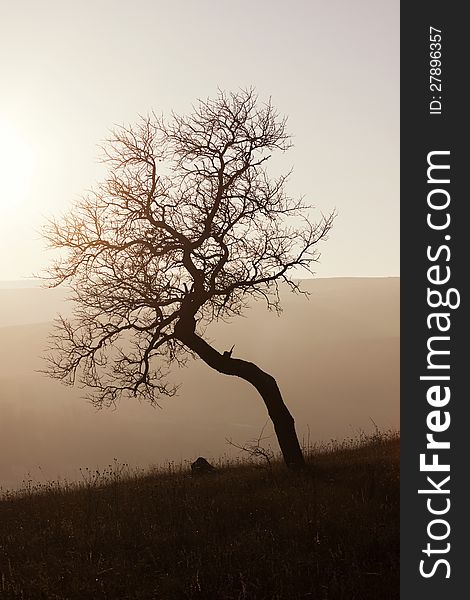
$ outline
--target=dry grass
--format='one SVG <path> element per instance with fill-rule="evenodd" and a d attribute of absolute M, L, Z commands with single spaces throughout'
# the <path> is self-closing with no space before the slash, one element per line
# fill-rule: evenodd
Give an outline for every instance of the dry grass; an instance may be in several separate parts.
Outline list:
<path fill-rule="evenodd" d="M 399 437 L 390 432 L 310 449 L 306 473 L 290 473 L 276 460 L 270 465 L 224 464 L 215 475 L 193 479 L 182 465 L 145 474 L 132 472 L 124 465 L 113 465 L 103 473 L 83 471 L 83 482 L 76 484 L 27 485 L 17 493 L 4 493 L 0 503 L 0 595 L 1 599 L 105 600 L 254 599 L 277 600 L 315 599 L 384 600 L 399 598 Z"/>

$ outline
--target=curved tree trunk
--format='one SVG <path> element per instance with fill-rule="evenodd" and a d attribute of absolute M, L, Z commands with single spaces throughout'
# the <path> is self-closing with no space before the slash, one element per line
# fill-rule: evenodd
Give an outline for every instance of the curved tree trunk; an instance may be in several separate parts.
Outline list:
<path fill-rule="evenodd" d="M 302 469 L 305 464 L 302 452 L 295 429 L 294 420 L 283 400 L 276 380 L 253 363 L 221 354 L 195 333 L 194 328 L 195 323 L 192 319 L 185 324 L 180 320 L 175 327 L 175 336 L 190 349 L 195 353 L 211 367 L 221 373 L 239 377 L 249 382 L 255 387 L 262 397 L 274 426 L 275 431 L 284 460 L 287 466 L 292 469 Z"/>

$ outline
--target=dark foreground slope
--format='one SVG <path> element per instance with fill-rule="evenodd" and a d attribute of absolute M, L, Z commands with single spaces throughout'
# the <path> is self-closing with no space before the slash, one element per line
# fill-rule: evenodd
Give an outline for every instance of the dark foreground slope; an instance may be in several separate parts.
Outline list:
<path fill-rule="evenodd" d="M 306 474 L 287 473 L 279 463 L 270 468 L 251 465 L 234 465 L 219 469 L 217 474 L 193 479 L 182 468 L 146 475 L 128 475 L 116 467 L 105 473 L 85 473 L 82 485 L 68 490 L 57 486 L 25 489 L 20 495 L 5 496 L 0 503 L 0 598 L 75 600 L 94 599 L 228 599 L 310 599 L 384 600 L 398 598 L 399 546 L 399 440 L 390 435 L 325 448 L 312 454 Z"/>

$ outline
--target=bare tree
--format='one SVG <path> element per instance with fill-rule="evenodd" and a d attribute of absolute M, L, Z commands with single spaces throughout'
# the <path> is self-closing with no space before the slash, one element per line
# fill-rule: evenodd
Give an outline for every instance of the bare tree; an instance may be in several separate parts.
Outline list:
<path fill-rule="evenodd" d="M 304 200 L 291 198 L 284 189 L 288 175 L 270 179 L 265 168 L 271 151 L 285 151 L 292 145 L 285 129 L 286 119 L 280 117 L 270 102 L 261 105 L 253 89 L 230 93 L 219 92 L 217 98 L 199 102 L 190 116 L 172 115 L 168 121 L 153 114 L 134 126 L 117 128 L 103 147 L 105 160 L 109 166 L 108 176 L 99 187 L 82 198 L 66 216 L 48 223 L 45 234 L 50 246 L 63 251 L 47 272 L 51 288 L 68 282 L 76 308 L 70 321 L 59 316 L 52 335 L 46 373 L 71 385 L 77 382 L 90 389 L 89 396 L 97 406 L 111 406 L 121 395 L 132 395 L 157 403 L 159 397 L 176 393 L 166 380 L 171 363 L 182 364 L 194 354 L 215 370 L 249 381 L 262 396 L 276 433 L 287 466 L 295 468 L 304 464 L 293 420 L 274 378 L 252 363 L 233 357 L 231 352 L 219 353 L 204 337 L 205 328 L 211 322 L 240 315 L 252 299 L 262 298 L 269 309 L 280 310 L 279 283 L 284 283 L 294 292 L 301 291 L 293 276 L 300 268 L 309 269 L 318 258 L 317 245 L 329 232 L 334 215 L 323 217 L 318 224 L 311 223 Z"/>

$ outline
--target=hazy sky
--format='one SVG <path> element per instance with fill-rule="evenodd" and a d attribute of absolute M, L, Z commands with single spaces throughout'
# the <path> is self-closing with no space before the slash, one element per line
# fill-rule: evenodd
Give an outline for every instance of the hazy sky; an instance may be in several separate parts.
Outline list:
<path fill-rule="evenodd" d="M 194 99 L 217 94 L 217 86 L 227 90 L 254 85 L 262 98 L 271 97 L 279 111 L 289 116 L 289 127 L 296 147 L 286 156 L 287 164 L 295 167 L 289 190 L 293 193 L 303 193 L 324 213 L 336 208 L 339 214 L 329 241 L 322 246 L 322 259 L 316 270 L 319 276 L 398 275 L 399 258 L 399 0 L 266 0 L 226 2 L 211 0 L 83 0 L 1 1 L 0 6 L 0 280 L 26 277 L 42 268 L 50 260 L 39 233 L 46 217 L 60 212 L 101 177 L 102 168 L 97 162 L 97 146 L 113 124 L 133 122 L 139 113 L 189 110 Z"/>

